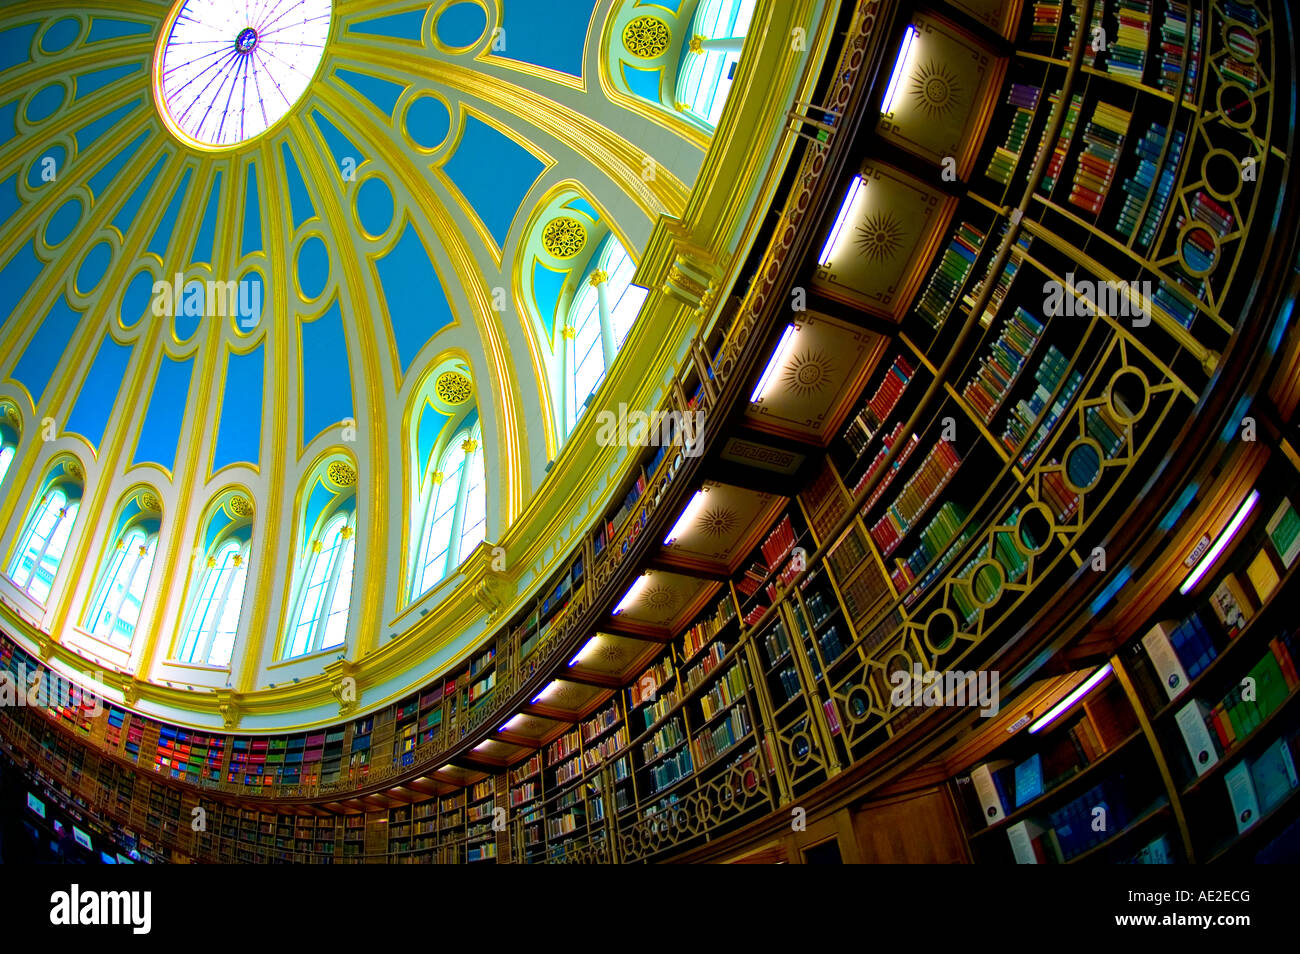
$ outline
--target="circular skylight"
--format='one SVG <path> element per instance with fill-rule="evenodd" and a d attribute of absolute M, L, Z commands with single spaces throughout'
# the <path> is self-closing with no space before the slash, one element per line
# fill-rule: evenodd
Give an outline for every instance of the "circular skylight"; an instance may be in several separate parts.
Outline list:
<path fill-rule="evenodd" d="M 154 71 L 155 94 L 163 117 L 174 133 L 193 144 L 211 148 L 232 147 L 255 137 L 279 121 L 299 99 L 318 68 L 330 27 L 332 0 L 180 0 L 164 29 Z"/>

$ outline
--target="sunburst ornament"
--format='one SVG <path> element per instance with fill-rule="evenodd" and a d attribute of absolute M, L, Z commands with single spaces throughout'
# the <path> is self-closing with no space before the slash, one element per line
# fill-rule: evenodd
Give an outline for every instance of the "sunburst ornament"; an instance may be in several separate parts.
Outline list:
<path fill-rule="evenodd" d="M 861 255 L 873 262 L 882 263 L 894 256 L 902 246 L 903 230 L 892 213 L 887 211 L 874 214 L 856 228 L 855 243 Z"/>
<path fill-rule="evenodd" d="M 643 598 L 645 605 L 653 610 L 664 610 L 672 608 L 679 602 L 679 596 L 673 589 L 660 585 L 656 585 L 647 589 Z"/>
<path fill-rule="evenodd" d="M 916 71 L 911 81 L 910 92 L 920 110 L 931 118 L 939 118 L 956 109 L 961 88 L 954 73 L 944 65 L 929 61 Z"/>
<path fill-rule="evenodd" d="M 824 351 L 811 351 L 795 354 L 783 374 L 783 383 L 786 389 L 802 397 L 808 397 L 821 391 L 829 381 L 833 365 L 831 358 Z"/>
<path fill-rule="evenodd" d="M 700 531 L 705 535 L 711 537 L 723 537 L 731 533 L 735 528 L 738 522 L 736 513 L 729 509 L 718 508 L 705 512 L 701 517 L 699 523 Z"/>

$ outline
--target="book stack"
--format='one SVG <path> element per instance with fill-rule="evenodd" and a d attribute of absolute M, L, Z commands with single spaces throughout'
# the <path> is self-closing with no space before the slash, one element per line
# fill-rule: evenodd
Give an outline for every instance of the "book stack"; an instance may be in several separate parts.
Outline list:
<path fill-rule="evenodd" d="M 1116 419 L 1107 405 L 1099 405 L 1088 408 L 1085 414 L 1085 424 L 1087 433 L 1097 441 L 1107 458 L 1113 458 L 1125 447 L 1127 427 Z M 1090 475 L 1079 474 L 1080 479 L 1073 480 L 1076 486 L 1087 486 L 1093 482 L 1089 479 L 1082 479 Z"/>
<path fill-rule="evenodd" d="M 1201 41 L 1201 12 L 1198 6 L 1192 13 L 1189 47 L 1188 5 L 1174 0 L 1165 0 L 1165 9 L 1161 29 L 1159 86 L 1163 91 L 1176 94 L 1181 82 L 1183 100 L 1187 103 L 1194 103 L 1199 69 L 1199 56 Z M 1185 50 L 1187 59 L 1184 67 Z"/>
<path fill-rule="evenodd" d="M 1118 0 L 1116 15 L 1118 26 L 1116 39 L 1108 48 L 1107 72 L 1127 78 L 1140 84 L 1144 72 L 1147 47 L 1150 39 L 1151 19 L 1150 0 Z"/>
<path fill-rule="evenodd" d="M 1029 398 L 1018 401 L 1011 409 L 1001 439 L 1004 446 L 1013 453 L 1024 443 L 1024 449 L 1018 460 L 1025 467 L 1045 441 L 1058 421 L 1065 412 L 1082 382 L 1082 374 L 1077 370 L 1072 372 L 1054 401 L 1052 397 L 1068 368 L 1069 361 L 1054 345 L 1049 347 L 1035 372 L 1036 389 Z M 1034 423 L 1050 404 L 1050 409 L 1031 439 L 1026 442 Z"/>
<path fill-rule="evenodd" d="M 606 527 L 607 538 L 612 540 L 618 530 L 631 514 L 646 488 L 645 476 L 641 475 L 637 480 L 633 488 L 629 491 L 619 509 L 607 522 Z"/>
<path fill-rule="evenodd" d="M 917 310 L 935 330 L 941 326 L 972 268 L 980 249 L 986 238 L 985 234 L 968 223 L 964 222 L 959 225 L 956 234 L 943 254 L 939 263 L 918 300 Z"/>
<path fill-rule="evenodd" d="M 1149 202 L 1138 235 L 1142 247 L 1150 247 L 1164 218 L 1170 195 L 1174 190 L 1174 178 L 1178 171 L 1178 162 L 1183 156 L 1183 130 L 1175 130 L 1160 176 L 1160 181 L 1156 182 L 1156 165 L 1166 133 L 1165 127 L 1156 122 L 1138 145 L 1139 169 L 1125 184 L 1125 206 L 1119 214 L 1118 232 L 1129 239 L 1138 225 L 1138 217 L 1154 182 L 1156 193 Z"/>
<path fill-rule="evenodd" d="M 962 461 L 955 447 L 947 441 L 939 440 L 921 463 L 916 472 L 907 482 L 881 519 L 871 528 L 870 533 L 884 555 L 891 554 L 938 493 L 942 491 Z"/>
<path fill-rule="evenodd" d="M 762 563 L 754 562 L 745 572 L 741 579 L 736 582 L 736 589 L 741 595 L 747 597 L 756 592 L 765 580 L 768 574 L 768 568 Z M 750 622 L 747 614 L 746 623 Z"/>
<path fill-rule="evenodd" d="M 990 348 L 990 354 L 981 358 L 975 374 L 963 389 L 963 396 L 974 411 L 986 424 L 991 420 L 1040 339 L 1043 329 L 1042 324 L 1023 308 L 1017 307 Z"/>
<path fill-rule="evenodd" d="M 1034 43 L 1045 43 L 1050 46 L 1054 45 L 1055 40 L 1060 21 L 1061 8 L 1059 0 L 1047 0 L 1047 2 L 1037 2 L 1033 4 L 1033 12 L 1030 33 L 1030 41 Z"/>
<path fill-rule="evenodd" d="M 594 739 L 609 728 L 617 724 L 621 720 L 616 702 L 611 704 L 607 709 L 582 723 L 581 728 L 582 742 L 587 745 Z"/>
<path fill-rule="evenodd" d="M 945 501 L 921 532 L 918 545 L 906 559 L 897 561 L 897 566 L 891 575 L 896 587 L 901 591 L 913 582 L 918 574 L 937 559 L 954 539 L 966 518 L 966 511 L 953 501 Z"/>
<path fill-rule="evenodd" d="M 1105 102 L 1098 102 L 1083 135 L 1085 147 L 1078 160 L 1078 167 L 1074 177 L 1069 198 L 1070 203 L 1095 215 L 1100 212 L 1114 177 L 1132 114 Z"/>
<path fill-rule="evenodd" d="M 904 356 L 900 355 L 893 362 L 865 407 L 852 419 L 845 432 L 845 438 L 855 456 L 863 453 L 876 432 L 894 409 L 914 375 L 914 370 Z"/>
<path fill-rule="evenodd" d="M 784 625 L 778 620 L 762 635 L 762 642 L 767 656 L 768 666 L 774 666 L 788 654 L 790 648 Z"/>
<path fill-rule="evenodd" d="M 1039 188 L 1048 194 L 1052 192 L 1061 173 L 1082 107 L 1082 94 L 1077 93 L 1072 96 L 1058 139 L 1052 147 L 1052 154 Z M 1060 102 L 1060 90 L 1049 95 L 1049 102 L 1054 110 Z M 1046 129 L 1044 135 L 1044 142 L 1040 143 L 1039 152 L 1046 147 Z"/>
<path fill-rule="evenodd" d="M 1039 87 L 1024 84 L 1012 83 L 1007 102 L 1016 107 L 1010 121 L 1005 143 L 996 148 L 986 171 L 986 176 L 1004 185 L 1009 184 L 1025 144 L 1041 91 Z"/>
<path fill-rule="evenodd" d="M 956 575 L 963 583 L 952 588 L 953 601 L 961 612 L 966 623 L 971 623 L 976 617 L 982 604 L 990 603 L 1001 591 L 1002 581 L 985 574 L 976 574 L 975 570 L 980 563 L 988 559 L 990 554 L 989 544 L 984 543 Z M 1016 545 L 1014 535 L 1007 532 L 998 532 L 994 534 L 993 558 L 1001 565 L 1006 582 L 1016 582 L 1027 570 L 1026 558 Z M 1018 509 L 1012 512 L 1005 522 L 1014 525 L 1019 513 Z"/>

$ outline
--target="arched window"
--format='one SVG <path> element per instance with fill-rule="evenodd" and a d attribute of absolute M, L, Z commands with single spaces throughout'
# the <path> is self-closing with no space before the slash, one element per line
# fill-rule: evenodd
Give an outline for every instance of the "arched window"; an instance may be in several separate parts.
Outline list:
<path fill-rule="evenodd" d="M 594 264 L 571 303 L 568 322 L 564 330 L 566 340 L 566 433 L 571 431 L 582 415 L 587 400 L 597 388 L 634 323 L 648 291 L 631 283 L 637 265 L 622 246 L 611 236 L 606 242 L 604 249 L 594 256 Z"/>
<path fill-rule="evenodd" d="M 355 510 L 337 512 L 326 520 L 319 535 L 309 542 L 309 553 L 294 623 L 283 658 L 293 658 L 344 644 L 352 589 L 355 543 Z"/>
<path fill-rule="evenodd" d="M 730 91 L 735 71 L 754 10 L 755 0 L 705 0 L 698 9 L 692 24 L 693 35 L 689 51 L 683 57 L 677 84 L 677 99 L 680 107 L 711 126 L 716 126 Z"/>
<path fill-rule="evenodd" d="M 66 548 L 79 506 L 79 500 L 70 500 L 62 486 L 55 486 L 45 491 L 29 517 L 8 570 L 8 575 L 14 585 L 28 593 L 36 602 L 44 603 L 49 596 L 54 578 Z"/>
<path fill-rule="evenodd" d="M 85 622 L 93 635 L 122 648 L 129 648 L 139 617 L 155 553 L 157 536 L 136 525 L 124 531 L 102 571 L 96 594 Z"/>
<path fill-rule="evenodd" d="M 486 501 L 485 471 L 479 426 L 475 425 L 472 429 L 459 432 L 448 444 L 437 471 L 432 475 L 430 487 L 423 499 L 424 508 L 418 557 L 413 577 L 412 597 L 417 597 L 433 587 L 465 559 L 485 537 Z"/>
<path fill-rule="evenodd" d="M 207 558 L 194 606 L 177 657 L 182 662 L 201 665 L 228 666 L 231 660 L 235 637 L 238 626 L 247 576 L 250 543 L 234 538 L 228 538 L 218 545 L 215 553 Z"/>

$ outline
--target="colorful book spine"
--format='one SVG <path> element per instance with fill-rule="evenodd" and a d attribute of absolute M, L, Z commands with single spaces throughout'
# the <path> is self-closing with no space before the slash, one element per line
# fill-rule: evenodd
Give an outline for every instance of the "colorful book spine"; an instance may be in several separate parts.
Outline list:
<path fill-rule="evenodd" d="M 935 497 L 945 488 L 961 462 L 961 458 L 955 447 L 947 441 L 939 440 L 918 467 L 916 472 L 906 483 L 880 520 L 871 529 L 871 534 L 884 555 L 892 553 Z"/>
<path fill-rule="evenodd" d="M 1099 102 L 1095 107 L 1092 118 L 1085 128 L 1083 135 L 1085 147 L 1079 158 L 1069 197 L 1070 203 L 1094 215 L 1099 214 L 1107 196 L 1122 152 L 1123 143 L 1131 118 L 1131 113 L 1104 102 Z"/>
<path fill-rule="evenodd" d="M 1160 69 L 1158 84 L 1164 92 L 1176 93 L 1181 83 L 1183 101 L 1190 104 L 1195 101 L 1197 81 L 1199 76 L 1201 38 L 1201 12 L 1199 8 L 1195 9 L 1190 20 L 1190 35 L 1188 4 L 1166 0 L 1164 14 L 1160 31 Z"/>
<path fill-rule="evenodd" d="M 968 276 L 987 237 L 984 233 L 968 223 L 962 222 L 941 258 L 939 263 L 918 300 L 915 310 L 934 328 L 939 328 L 949 312 Z"/>
<path fill-rule="evenodd" d="M 1118 28 L 1114 42 L 1108 47 L 1107 72 L 1140 83 L 1144 74 L 1151 29 L 1151 6 L 1149 0 L 1118 0 L 1115 12 Z"/>
<path fill-rule="evenodd" d="M 845 439 L 857 456 L 863 453 L 871 440 L 898 403 L 915 373 L 911 364 L 900 354 L 893 362 L 865 407 L 851 421 L 845 432 Z"/>
<path fill-rule="evenodd" d="M 1017 307 L 990 348 L 989 354 L 980 359 L 976 372 L 963 389 L 964 399 L 985 424 L 992 419 L 1041 337 L 1043 326 L 1037 319 L 1023 308 Z"/>

